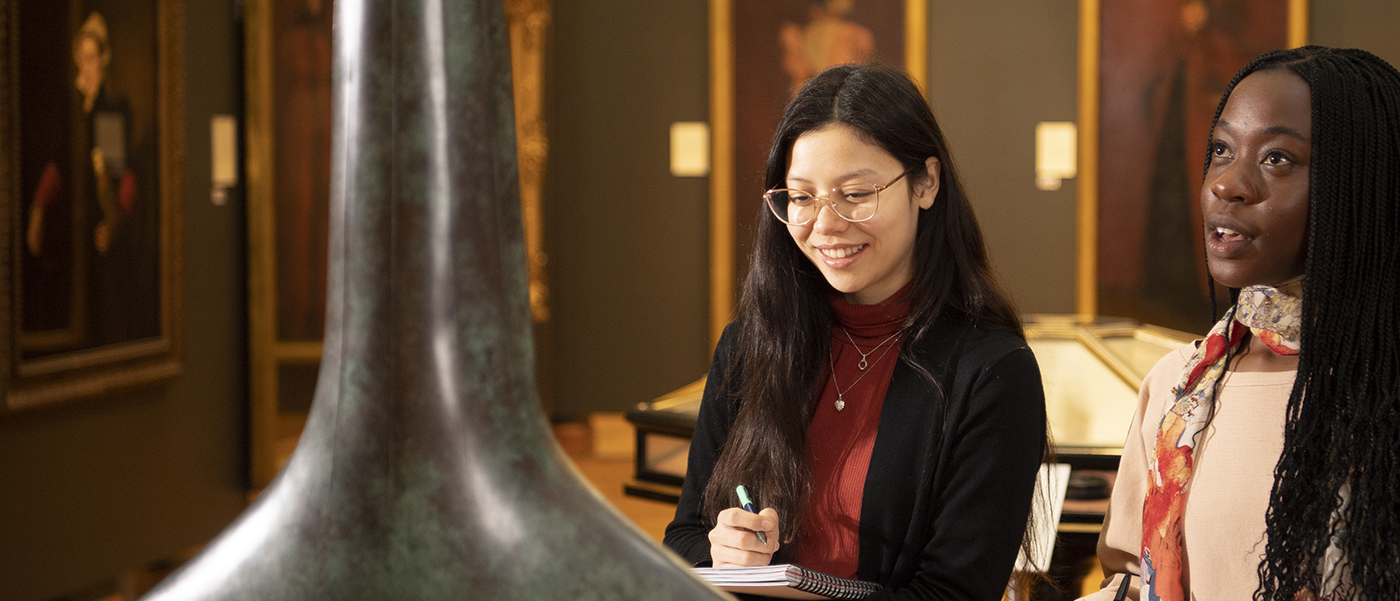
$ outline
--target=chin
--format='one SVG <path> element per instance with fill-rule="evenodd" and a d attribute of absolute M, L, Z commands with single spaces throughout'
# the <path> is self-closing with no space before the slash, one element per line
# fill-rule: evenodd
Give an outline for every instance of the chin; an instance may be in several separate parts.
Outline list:
<path fill-rule="evenodd" d="M 823 272 L 824 278 L 830 287 L 840 293 L 848 295 L 859 292 L 863 287 L 850 278 Z"/>
<path fill-rule="evenodd" d="M 1294 277 L 1283 272 L 1275 273 L 1265 273 L 1242 269 L 1233 269 L 1228 266 L 1209 265 L 1209 271 L 1215 282 L 1228 288 L 1239 289 L 1257 285 L 1272 286 Z"/>

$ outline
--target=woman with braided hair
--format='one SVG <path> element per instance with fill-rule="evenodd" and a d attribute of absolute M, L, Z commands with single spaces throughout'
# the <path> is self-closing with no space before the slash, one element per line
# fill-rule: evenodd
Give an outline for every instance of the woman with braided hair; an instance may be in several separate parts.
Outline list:
<path fill-rule="evenodd" d="M 1235 75 L 1216 113 L 1200 198 L 1209 275 L 1229 288 L 1234 304 L 1206 338 L 1165 356 L 1144 381 L 1139 408 L 1128 436 L 1098 552 L 1108 579 L 1092 599 L 1110 599 L 1125 583 L 1133 599 L 1375 600 L 1393 598 L 1400 589 L 1400 329 L 1400 246 L 1394 239 L 1400 228 L 1400 72 L 1364 50 L 1311 47 L 1262 54 Z"/>

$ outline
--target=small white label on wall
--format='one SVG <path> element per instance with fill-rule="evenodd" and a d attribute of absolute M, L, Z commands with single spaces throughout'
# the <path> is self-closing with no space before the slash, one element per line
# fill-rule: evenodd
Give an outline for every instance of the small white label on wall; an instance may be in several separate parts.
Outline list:
<path fill-rule="evenodd" d="M 674 122 L 670 129 L 670 171 L 674 177 L 697 177 L 708 176 L 710 169 L 710 133 L 708 124 L 704 122 Z"/>

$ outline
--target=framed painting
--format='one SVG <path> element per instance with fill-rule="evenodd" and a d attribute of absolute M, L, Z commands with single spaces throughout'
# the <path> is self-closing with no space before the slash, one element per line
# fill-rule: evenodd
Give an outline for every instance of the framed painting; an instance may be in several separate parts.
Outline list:
<path fill-rule="evenodd" d="M 317 383 L 325 322 L 332 132 L 332 29 L 335 0 L 248 0 L 245 9 L 246 130 L 248 203 L 250 335 L 250 484 L 255 490 L 267 486 L 293 451 L 308 414 Z M 529 262 L 531 309 L 536 323 L 549 319 L 548 290 L 545 282 L 540 203 L 547 146 L 543 116 L 544 35 L 549 23 L 549 0 L 505 0 L 511 41 L 522 200 Z"/>
<path fill-rule="evenodd" d="M 1217 104 L 1232 76 L 1254 57 L 1266 51 L 1303 45 L 1306 37 L 1307 0 L 1128 0 L 1098 4 L 1098 0 L 1081 1 L 1080 84 L 1081 111 L 1080 258 L 1077 295 L 1080 313 L 1115 315 L 1187 332 L 1205 333 L 1211 324 L 1199 202 L 1209 131 Z"/>
<path fill-rule="evenodd" d="M 918 0 L 710 0 L 712 165 L 711 176 L 711 301 L 710 330 L 713 344 L 731 317 L 741 270 L 751 249 L 751 222 L 762 204 L 763 176 L 769 142 L 787 102 L 808 79 L 827 67 L 845 63 L 880 62 L 904 67 L 920 83 L 926 75 L 927 3 Z"/>
<path fill-rule="evenodd" d="M 173 377 L 180 372 L 180 188 L 182 127 L 181 0 L 0 0 L 0 194 L 5 195 L 2 223 L 6 244 L 0 269 L 3 375 L 4 410 L 17 410 L 136 387 Z"/>
<path fill-rule="evenodd" d="M 252 0 L 245 5 L 246 126 L 249 258 L 250 398 L 250 474 L 255 488 L 266 484 L 294 446 L 309 407 L 317 375 L 324 324 L 329 208 L 331 121 L 331 35 L 333 8 L 331 0 L 298 0 L 287 2 Z"/>

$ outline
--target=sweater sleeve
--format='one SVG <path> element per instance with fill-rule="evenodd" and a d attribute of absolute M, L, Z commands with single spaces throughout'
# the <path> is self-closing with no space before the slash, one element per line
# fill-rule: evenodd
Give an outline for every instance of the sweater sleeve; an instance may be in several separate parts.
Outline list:
<path fill-rule="evenodd" d="M 707 378 L 697 419 L 696 428 L 690 444 L 686 473 L 675 516 L 665 531 L 663 544 L 678 554 L 690 565 L 700 567 L 709 566 L 711 562 L 708 534 L 714 524 L 703 516 L 703 497 L 705 488 L 733 423 L 733 398 L 723 392 L 728 367 L 732 357 L 732 346 L 736 327 L 732 324 L 725 329 L 717 346 Z"/>
<path fill-rule="evenodd" d="M 1011 351 L 975 376 L 959 411 L 956 400 L 949 414 L 948 441 L 941 445 L 945 457 L 938 461 L 942 475 L 935 475 L 937 500 L 929 505 L 931 537 L 918 556 L 916 570 L 909 582 L 896 584 L 869 598 L 886 599 L 995 600 L 1001 598 L 1017 555 L 1031 509 L 1036 475 L 1043 457 L 1046 431 L 1044 395 L 1037 363 L 1029 348 Z"/>

